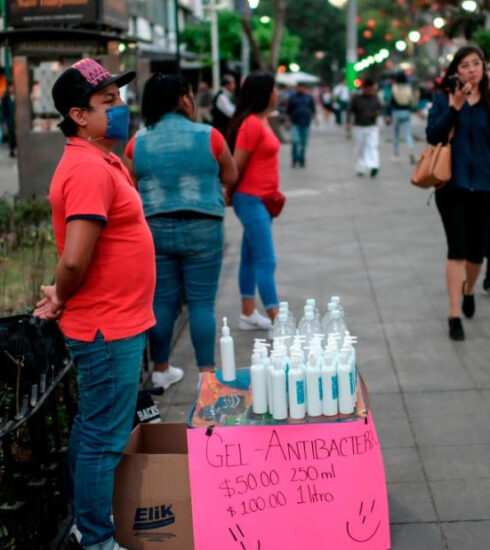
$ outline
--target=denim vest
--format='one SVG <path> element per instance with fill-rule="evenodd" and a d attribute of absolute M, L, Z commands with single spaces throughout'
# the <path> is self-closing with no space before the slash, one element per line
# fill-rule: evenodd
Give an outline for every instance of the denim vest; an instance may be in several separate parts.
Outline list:
<path fill-rule="evenodd" d="M 136 135 L 133 158 L 133 169 L 139 181 L 138 186 L 143 204 L 145 216 L 189 210 L 220 217 L 224 217 L 224 204 L 217 160 L 213 157 L 210 144 L 211 126 L 196 123 L 177 113 L 170 113 L 163 116 L 159 122 L 152 127 L 139 130 Z"/>

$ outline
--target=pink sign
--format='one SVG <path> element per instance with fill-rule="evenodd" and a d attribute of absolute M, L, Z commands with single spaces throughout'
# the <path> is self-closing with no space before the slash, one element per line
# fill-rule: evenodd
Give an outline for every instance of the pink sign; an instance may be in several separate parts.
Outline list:
<path fill-rule="evenodd" d="M 386 550 L 390 548 L 389 517 L 383 460 L 373 421 L 371 416 L 366 420 L 332 423 L 271 426 L 217 427 L 210 433 L 205 429 L 188 429 L 188 440 L 195 550 L 218 548 L 222 550 Z"/>

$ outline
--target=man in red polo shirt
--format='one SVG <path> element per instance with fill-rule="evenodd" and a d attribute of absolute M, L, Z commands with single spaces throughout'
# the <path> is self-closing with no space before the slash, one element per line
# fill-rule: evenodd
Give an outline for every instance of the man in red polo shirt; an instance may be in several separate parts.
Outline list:
<path fill-rule="evenodd" d="M 120 98 L 119 89 L 135 77 L 134 71 L 114 76 L 94 60 L 83 59 L 64 72 L 55 83 L 52 92 L 55 105 L 64 118 L 59 127 L 69 139 L 51 183 L 50 194 L 56 243 L 60 256 L 56 271 L 56 285 L 41 287 L 45 296 L 37 305 L 35 315 L 44 319 L 58 319 L 76 366 L 79 386 L 79 410 L 71 432 L 68 454 L 76 526 L 81 534 L 81 547 L 92 550 L 113 550 L 121 548 L 114 539 L 114 526 L 111 520 L 114 472 L 130 433 L 135 409 L 142 356 L 146 341 L 146 331 L 155 323 L 152 308 L 155 279 L 155 261 L 152 237 L 144 217 L 140 198 L 125 167 L 111 151 L 118 141 L 127 139 L 129 125 L 128 108 Z"/>

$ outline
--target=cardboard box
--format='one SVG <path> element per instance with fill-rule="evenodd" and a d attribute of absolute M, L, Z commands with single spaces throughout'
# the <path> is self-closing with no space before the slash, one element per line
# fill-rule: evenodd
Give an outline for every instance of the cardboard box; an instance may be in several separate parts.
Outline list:
<path fill-rule="evenodd" d="M 116 538 L 120 545 L 131 550 L 190 550 L 194 549 L 193 540 L 192 517 L 189 478 L 186 424 L 158 424 L 140 424 L 133 430 L 116 473 L 113 508 L 116 528 Z"/>

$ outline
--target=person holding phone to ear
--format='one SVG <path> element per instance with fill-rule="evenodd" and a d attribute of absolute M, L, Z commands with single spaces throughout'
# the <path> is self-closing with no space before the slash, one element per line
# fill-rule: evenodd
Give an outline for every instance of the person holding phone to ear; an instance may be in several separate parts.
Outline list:
<path fill-rule="evenodd" d="M 475 311 L 474 287 L 480 272 L 484 256 L 487 230 L 490 220 L 490 87 L 484 54 L 479 48 L 471 45 L 458 49 L 441 84 L 441 92 L 435 95 L 433 106 L 430 110 L 426 132 L 429 143 L 434 144 L 449 141 L 451 130 L 455 132 L 451 140 L 452 160 L 452 178 L 445 187 L 436 191 L 436 204 L 442 219 L 448 246 L 446 269 L 447 288 L 449 299 L 449 337 L 453 340 L 464 340 L 465 336 L 461 318 L 461 312 L 468 318 L 473 318 Z"/>

